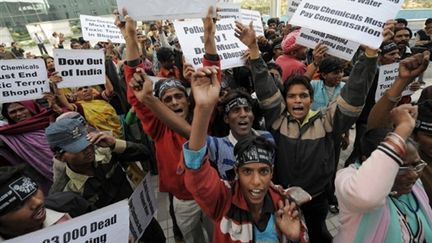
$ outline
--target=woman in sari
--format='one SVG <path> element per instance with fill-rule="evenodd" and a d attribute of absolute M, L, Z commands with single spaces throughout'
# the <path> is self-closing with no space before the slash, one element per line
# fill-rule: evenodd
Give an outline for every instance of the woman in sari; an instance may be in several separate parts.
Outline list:
<path fill-rule="evenodd" d="M 9 125 L 0 127 L 0 139 L 4 144 L 0 149 L 0 157 L 3 157 L 9 164 L 14 165 L 24 163 L 28 164 L 36 171 L 39 176 L 38 181 L 45 193 L 47 193 L 53 181 L 52 166 L 52 161 L 53 155 L 49 147 L 44 130 L 54 118 L 55 113 L 51 110 L 47 110 L 38 105 L 35 101 L 22 101 L 18 102 L 8 103 L 3 104 L 2 110 L 2 114 L 7 120 Z"/>

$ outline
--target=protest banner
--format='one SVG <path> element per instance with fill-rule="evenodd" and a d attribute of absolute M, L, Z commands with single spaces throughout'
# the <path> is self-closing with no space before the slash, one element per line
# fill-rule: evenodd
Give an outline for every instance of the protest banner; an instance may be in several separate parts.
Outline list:
<path fill-rule="evenodd" d="M 177 36 L 181 45 L 186 62 L 191 64 L 196 69 L 202 67 L 202 58 L 205 53 L 204 46 L 204 29 L 202 19 L 192 19 L 194 20 L 180 21 L 175 21 L 174 24 Z M 241 66 L 245 63 L 242 59 L 243 54 L 248 48 L 234 36 L 235 23 L 233 19 L 223 19 L 216 23 L 216 35 L 215 33 L 216 48 L 221 60 L 221 68 L 224 69 Z"/>
<path fill-rule="evenodd" d="M 108 18 L 93 16 L 84 15 L 80 15 L 81 27 L 84 40 L 101 41 L 106 42 L 109 40 L 114 43 L 126 43 L 120 30 L 114 23 L 114 18 Z"/>
<path fill-rule="evenodd" d="M 83 243 L 110 242 L 127 243 L 129 235 L 129 209 L 127 201 L 124 200 L 119 202 L 81 216 L 56 225 L 51 226 L 4 242 L 7 243 L 19 243 L 23 242 L 40 243 Z"/>
<path fill-rule="evenodd" d="M 58 83 L 58 88 L 75 87 L 88 86 L 100 84 L 105 84 L 105 59 L 103 50 L 78 50 L 56 49 L 53 50 L 56 70 L 63 79 L 63 81 Z"/>
<path fill-rule="evenodd" d="M 154 214 L 157 209 L 157 203 L 155 197 L 154 188 L 151 184 L 151 180 L 150 173 L 147 173 L 146 177 L 143 180 L 137 187 L 134 191 L 129 200 L 130 214 L 130 231 L 132 235 L 135 239 L 139 239 L 142 235 L 152 219 Z"/>
<path fill-rule="evenodd" d="M 217 4 L 218 11 L 217 13 L 220 18 L 223 19 L 229 18 L 240 19 L 240 4 L 237 3 L 233 3 L 221 2 Z"/>
<path fill-rule="evenodd" d="M 253 21 L 253 26 L 256 33 L 256 36 L 264 36 L 264 31 L 261 18 L 261 14 L 257 11 L 245 9 L 241 9 L 240 12 L 241 14 L 242 24 L 247 25 L 249 25 L 250 22 Z"/>
<path fill-rule="evenodd" d="M 385 22 L 390 19 L 394 19 L 403 4 L 403 0 L 334 0 L 330 1 L 314 0 L 302 0 L 289 23 L 311 29 L 316 29 L 318 25 L 320 31 L 375 48 L 379 48 L 383 39 L 382 32 Z"/>
<path fill-rule="evenodd" d="M 43 97 L 43 92 L 49 92 L 49 83 L 45 66 L 43 59 L 21 59 L 17 60 L 0 60 L 0 103 L 6 103 L 27 100 L 37 99 Z"/>
<path fill-rule="evenodd" d="M 206 16 L 209 6 L 216 6 L 216 0 L 166 0 L 162 1 L 158 0 L 148 0 L 144 1 L 140 0 L 117 0 L 117 4 L 119 12 L 122 13 L 122 9 L 126 8 L 129 16 L 130 16 L 136 20 L 145 21 L 167 19 L 182 19 L 201 18 Z"/>
<path fill-rule="evenodd" d="M 391 87 L 395 81 L 398 75 L 399 69 L 399 63 L 395 63 L 391 64 L 380 66 L 379 70 L 379 74 L 376 92 L 375 95 L 375 101 L 377 102 L 383 95 L 385 90 Z M 404 96 L 413 94 L 415 92 L 410 90 L 410 85 L 408 85 L 401 95 Z"/>
<path fill-rule="evenodd" d="M 296 43 L 310 48 L 315 48 L 318 43 L 322 43 L 329 48 L 326 53 L 333 56 L 341 58 L 345 60 L 351 61 L 358 48 L 360 44 L 338 37 L 328 34 L 314 30 L 303 27 L 301 28 L 299 37 L 296 39 Z"/>
<path fill-rule="evenodd" d="M 288 22 L 292 17 L 300 4 L 301 0 L 289 0 L 288 4 L 287 15 L 286 13 L 287 19 Z"/>

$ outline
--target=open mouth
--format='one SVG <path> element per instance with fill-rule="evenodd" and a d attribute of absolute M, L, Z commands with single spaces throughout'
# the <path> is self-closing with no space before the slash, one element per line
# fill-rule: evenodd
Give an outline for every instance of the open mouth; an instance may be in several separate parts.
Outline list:
<path fill-rule="evenodd" d="M 304 111 L 304 107 L 302 106 L 296 106 L 292 108 L 293 112 L 293 113 L 297 114 L 301 114 L 300 113 L 302 114 Z"/>
<path fill-rule="evenodd" d="M 252 199 L 260 199 L 262 196 L 263 190 L 257 189 L 251 189 L 253 190 L 249 190 L 250 194 Z"/>
<path fill-rule="evenodd" d="M 177 109 L 173 110 L 176 114 L 180 114 L 183 113 L 183 109 Z"/>
<path fill-rule="evenodd" d="M 247 122 L 239 122 L 238 125 L 239 127 L 244 129 L 248 128 L 249 123 Z"/>
<path fill-rule="evenodd" d="M 34 219 L 39 220 L 43 220 L 45 219 L 46 211 L 45 206 L 43 204 L 36 210 L 35 210 L 32 216 Z"/>

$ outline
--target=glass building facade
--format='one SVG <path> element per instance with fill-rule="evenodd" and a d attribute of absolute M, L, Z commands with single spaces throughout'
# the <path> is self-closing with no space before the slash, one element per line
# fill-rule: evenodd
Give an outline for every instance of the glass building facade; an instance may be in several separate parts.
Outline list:
<path fill-rule="evenodd" d="M 116 0 L 0 0 L 0 27 L 7 27 L 15 39 L 18 35 L 24 38 L 27 33 L 26 25 L 28 24 L 49 21 L 69 19 L 78 19 L 80 14 L 100 16 L 98 15 L 107 15 L 111 13 L 116 6 Z"/>

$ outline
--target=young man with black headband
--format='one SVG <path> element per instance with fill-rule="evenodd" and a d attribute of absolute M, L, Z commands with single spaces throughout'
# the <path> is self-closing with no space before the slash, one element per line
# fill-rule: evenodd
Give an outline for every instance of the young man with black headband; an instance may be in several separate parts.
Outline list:
<path fill-rule="evenodd" d="M 305 242 L 303 229 L 299 218 L 299 213 L 295 203 L 284 200 L 277 190 L 271 186 L 275 148 L 274 144 L 259 136 L 249 135 L 243 138 L 235 145 L 234 152 L 236 159 L 236 165 L 235 169 L 238 179 L 230 183 L 220 180 L 218 174 L 210 165 L 209 159 L 205 157 L 207 149 L 207 132 L 213 109 L 219 98 L 220 87 L 216 68 L 202 68 L 192 75 L 192 92 L 196 103 L 189 142 L 184 145 L 185 183 L 186 187 L 192 194 L 195 200 L 206 214 L 214 220 L 213 242 L 282 242 L 283 237 L 295 242 Z"/>
<path fill-rule="evenodd" d="M 37 183 L 25 173 L 22 167 L 5 166 L 0 168 L 0 240 L 13 238 L 59 223 L 63 222 L 71 218 L 68 214 L 57 212 L 53 210 L 45 208 L 45 198 L 43 193 L 38 187 Z"/>

